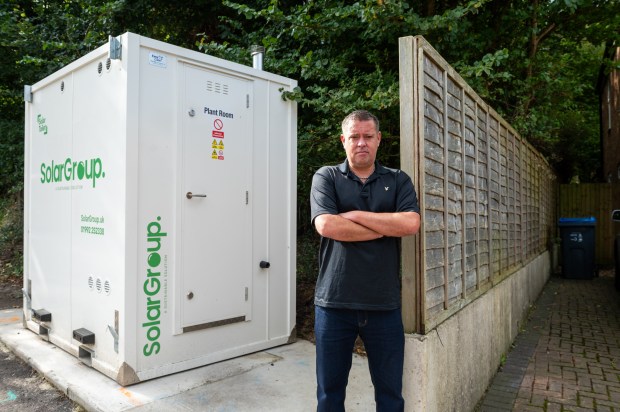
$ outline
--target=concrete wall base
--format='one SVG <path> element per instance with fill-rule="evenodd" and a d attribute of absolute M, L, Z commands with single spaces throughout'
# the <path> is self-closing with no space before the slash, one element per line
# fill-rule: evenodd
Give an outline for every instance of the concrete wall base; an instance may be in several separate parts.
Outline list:
<path fill-rule="evenodd" d="M 507 278 L 425 335 L 406 334 L 403 388 L 407 411 L 441 412 L 450 411 L 472 411 L 485 392 L 500 364 L 503 355 L 507 354 L 531 306 L 536 300 L 549 278 L 551 269 L 551 257 L 548 251 L 533 259 L 530 263 Z"/>

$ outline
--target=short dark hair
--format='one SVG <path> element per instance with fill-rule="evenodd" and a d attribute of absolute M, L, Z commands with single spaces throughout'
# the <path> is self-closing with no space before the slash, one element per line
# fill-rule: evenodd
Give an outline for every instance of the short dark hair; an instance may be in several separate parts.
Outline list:
<path fill-rule="evenodd" d="M 345 132 L 345 128 L 353 121 L 367 121 L 371 120 L 374 122 L 377 132 L 379 132 L 379 122 L 378 118 L 367 110 L 355 110 L 346 116 L 343 120 L 341 126 L 343 133 Z"/>

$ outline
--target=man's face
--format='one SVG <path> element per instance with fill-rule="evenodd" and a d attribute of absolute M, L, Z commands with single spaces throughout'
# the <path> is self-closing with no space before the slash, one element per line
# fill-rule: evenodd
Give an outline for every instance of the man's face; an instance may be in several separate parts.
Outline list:
<path fill-rule="evenodd" d="M 353 121 L 349 123 L 341 136 L 341 140 L 345 149 L 350 167 L 355 170 L 365 170 L 371 168 L 374 163 L 381 138 L 381 133 L 376 130 L 375 123 L 371 120 L 365 121 Z"/>

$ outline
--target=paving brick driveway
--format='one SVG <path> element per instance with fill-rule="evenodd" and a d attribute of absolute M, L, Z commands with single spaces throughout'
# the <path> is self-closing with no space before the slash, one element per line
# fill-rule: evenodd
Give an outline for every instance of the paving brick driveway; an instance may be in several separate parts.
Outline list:
<path fill-rule="evenodd" d="M 535 411 L 539 412 L 568 411 L 620 411 L 620 294 L 615 290 L 613 272 L 588 280 L 573 280 L 553 276 L 545 287 L 533 309 L 529 320 L 517 338 L 502 368 L 495 377 L 478 409 L 480 411 Z"/>

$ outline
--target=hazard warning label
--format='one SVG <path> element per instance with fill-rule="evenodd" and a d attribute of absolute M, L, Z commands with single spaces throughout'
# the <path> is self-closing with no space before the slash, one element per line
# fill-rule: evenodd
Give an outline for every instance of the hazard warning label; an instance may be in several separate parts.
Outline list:
<path fill-rule="evenodd" d="M 216 120 L 215 118 L 213 125 L 214 129 L 212 132 L 212 136 L 218 138 L 224 138 L 224 133 L 222 130 L 224 126 L 222 119 L 218 118 Z"/>
<path fill-rule="evenodd" d="M 212 159 L 217 160 L 224 160 L 224 151 L 221 149 L 217 150 L 213 150 L 212 155 Z"/>
<path fill-rule="evenodd" d="M 213 137 L 212 145 L 212 149 L 214 149 L 212 153 L 212 159 L 217 160 L 224 160 L 224 141 L 222 140 L 225 136 L 223 129 L 224 127 L 224 123 L 222 119 L 216 118 L 213 123 L 212 137 Z"/>

